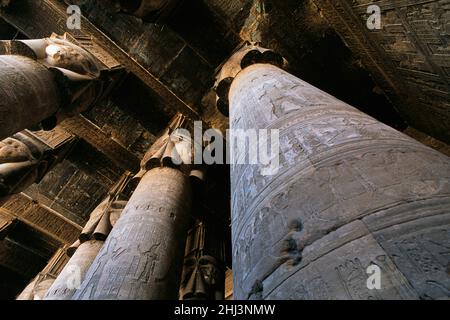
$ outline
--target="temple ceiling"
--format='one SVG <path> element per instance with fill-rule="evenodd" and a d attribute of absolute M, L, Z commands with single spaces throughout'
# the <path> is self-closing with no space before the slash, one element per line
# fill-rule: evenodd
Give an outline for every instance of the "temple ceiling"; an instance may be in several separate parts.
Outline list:
<path fill-rule="evenodd" d="M 43 262 L 61 244 L 68 244 L 86 222 L 90 213 L 103 199 L 111 187 L 125 171 L 137 172 L 141 158 L 173 116 L 179 111 L 194 120 L 202 120 L 209 126 L 223 129 L 228 127 L 227 119 L 215 107 L 215 95 L 212 91 L 215 74 L 224 61 L 246 41 L 259 43 L 282 54 L 289 61 L 289 69 L 293 74 L 399 130 L 412 127 L 445 142 L 450 142 L 450 31 L 448 23 L 450 12 L 449 5 L 436 6 L 438 1 L 403 1 L 397 6 L 390 6 L 387 1 L 374 1 L 382 7 L 384 23 L 383 32 L 374 32 L 365 28 L 367 1 L 295 0 L 190 0 L 182 1 L 164 20 L 153 23 L 117 10 L 116 1 L 69 1 L 80 6 L 83 16 L 81 30 L 67 30 L 66 1 L 48 0 L 13 0 L 7 8 L 0 9 L 0 40 L 41 38 L 67 33 L 73 41 L 90 51 L 120 78 L 109 96 L 81 115 L 59 125 L 58 129 L 79 139 L 68 157 L 60 163 L 41 181 L 10 201 L 6 206 L 8 212 L 19 212 L 20 227 L 16 237 L 22 239 L 25 228 L 38 228 L 41 242 L 21 243 L 22 256 L 38 255 L 42 260 L 36 268 L 42 267 Z M 221 219 L 228 220 L 230 191 L 228 185 L 215 183 L 209 187 L 209 202 L 204 204 Z M 212 171 L 216 181 L 228 181 L 228 167 Z M 52 215 L 60 229 L 46 225 L 42 219 Z M 0 266 L 14 271 L 17 266 Z"/>

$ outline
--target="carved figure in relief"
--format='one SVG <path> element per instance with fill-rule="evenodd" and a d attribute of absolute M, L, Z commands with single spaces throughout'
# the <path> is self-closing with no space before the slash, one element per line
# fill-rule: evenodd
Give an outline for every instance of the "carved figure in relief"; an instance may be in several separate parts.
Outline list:
<path fill-rule="evenodd" d="M 33 136 L 23 133 L 19 133 L 0 142 L 0 199 L 23 191 L 34 183 L 38 183 L 46 174 L 50 170 L 60 161 L 61 161 L 71 148 L 73 140 L 57 149 L 51 149 Z"/>

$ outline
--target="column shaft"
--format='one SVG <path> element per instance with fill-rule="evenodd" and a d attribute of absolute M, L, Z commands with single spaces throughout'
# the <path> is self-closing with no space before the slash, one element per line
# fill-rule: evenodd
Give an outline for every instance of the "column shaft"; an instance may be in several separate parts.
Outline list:
<path fill-rule="evenodd" d="M 95 240 L 91 240 L 81 244 L 57 278 L 49 288 L 45 297 L 45 300 L 70 300 L 73 296 L 76 290 L 76 286 L 80 284 L 85 278 L 87 272 L 98 254 L 104 243 L 103 241 Z M 78 280 L 80 283 L 77 284 Z"/>
<path fill-rule="evenodd" d="M 450 245 L 450 159 L 362 113 L 343 102 L 278 68 L 268 64 L 256 64 L 243 69 L 233 81 L 229 94 L 232 152 L 232 216 L 235 299 L 377 299 L 446 298 L 450 291 L 450 279 L 448 275 L 448 258 L 441 252 Z M 234 129 L 280 129 L 280 169 L 272 175 L 263 175 L 264 165 L 236 164 L 245 154 L 234 141 L 237 135 Z M 368 280 L 374 265 L 381 270 L 381 290 L 371 290 Z"/>
<path fill-rule="evenodd" d="M 69 258 L 66 253 L 66 246 L 59 249 L 49 261 L 47 265 L 31 282 L 22 292 L 17 298 L 17 300 L 42 300 L 50 287 L 51 287 L 57 277 L 63 269 L 69 260 Z"/>
<path fill-rule="evenodd" d="M 60 96 L 53 75 L 48 69 L 38 62 L 29 58 L 16 55 L 0 55 L 0 120 L 0 140 L 8 137 L 26 128 L 29 128 L 55 114 L 58 110 L 60 106 Z"/>
<path fill-rule="evenodd" d="M 191 204 L 191 189 L 188 178 L 177 169 L 169 168 L 156 168 L 149 171 L 144 175 L 100 252 L 88 272 L 85 280 L 75 295 L 73 299 L 118 299 L 141 300 L 164 299 L 178 299 L 178 292 Z"/>

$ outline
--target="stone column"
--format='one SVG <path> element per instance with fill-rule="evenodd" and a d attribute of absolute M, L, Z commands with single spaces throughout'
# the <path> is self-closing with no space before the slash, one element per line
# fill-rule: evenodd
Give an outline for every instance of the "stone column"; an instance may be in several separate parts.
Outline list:
<path fill-rule="evenodd" d="M 197 222 L 195 227 L 189 231 L 188 239 L 187 243 L 180 292 L 180 300 L 224 300 L 225 280 L 225 247 L 223 234 L 225 226 L 221 226 L 213 227 L 212 223 L 206 224 L 201 222 Z"/>
<path fill-rule="evenodd" d="M 44 296 L 68 261 L 69 259 L 66 253 L 67 247 L 61 247 L 50 260 L 46 267 L 42 270 L 24 290 L 17 298 L 17 300 L 41 300 Z"/>
<path fill-rule="evenodd" d="M 221 107 L 226 111 L 229 105 L 231 134 L 232 182 L 232 228 L 234 288 L 236 299 L 414 299 L 418 298 L 433 299 L 448 298 L 450 290 L 450 279 L 448 275 L 448 250 L 450 243 L 450 159 L 364 114 L 347 104 L 269 63 L 279 64 L 264 57 L 264 50 L 254 47 L 237 53 L 224 67 L 218 79 L 218 94 Z M 240 164 L 246 153 L 242 146 L 234 142 L 237 135 L 236 129 L 279 129 L 280 150 L 278 170 L 267 170 L 270 164 Z M 381 275 L 381 286 L 377 281 L 377 275 Z M 274 157 L 271 165 L 277 165 Z"/>
<path fill-rule="evenodd" d="M 96 240 L 89 240 L 78 245 L 73 255 L 69 255 L 70 259 L 68 263 L 61 273 L 48 289 L 44 298 L 46 300 L 70 300 L 75 292 L 77 288 L 84 279 L 87 271 L 98 254 L 104 243 L 104 241 Z"/>
<path fill-rule="evenodd" d="M 0 125 L 0 138 L 5 138 L 24 129 L 29 128 L 54 115 L 58 111 L 61 99 L 59 91 L 53 75 L 45 66 L 30 58 L 16 55 L 0 55 L 0 93 L 2 97 L 0 101 L 0 112 L 1 116 Z"/>
<path fill-rule="evenodd" d="M 122 192 L 126 188 L 131 176 L 129 173 L 125 173 L 117 183 L 110 191 L 107 197 L 91 214 L 88 222 L 82 231 L 78 240 L 66 251 L 71 258 L 47 292 L 44 300 L 70 300 L 85 278 L 87 272 L 102 247 L 110 232 L 119 218 L 128 201 L 120 200 Z"/>
<path fill-rule="evenodd" d="M 182 168 L 177 167 L 171 162 L 172 152 L 176 147 L 170 138 L 170 128 L 155 144 L 146 155 L 141 165 L 142 170 L 138 175 L 140 181 L 117 223 L 88 272 L 85 280 L 74 296 L 74 300 L 95 299 L 114 299 L 137 300 L 178 299 L 179 284 L 187 231 L 190 219 L 191 199 L 191 188 L 188 175 L 182 172 Z"/>
<path fill-rule="evenodd" d="M 54 36 L 50 38 L 35 40 L 0 41 L 0 97 L 0 139 L 4 139 L 22 130 L 33 127 L 39 124 L 45 129 L 52 129 L 60 120 L 78 114 L 93 105 L 103 93 L 107 79 L 105 74 L 101 74 L 101 64 L 90 53 L 61 37 Z"/>
<path fill-rule="evenodd" d="M 44 300 L 70 300 L 84 279 L 88 270 L 97 256 L 114 224 L 113 217 L 120 214 L 124 209 L 126 201 L 116 201 L 111 203 L 111 207 L 105 207 L 103 203 L 96 208 L 91 216 L 91 219 L 88 225 L 95 225 L 95 232 L 90 232 L 86 227 L 83 231 L 78 241 L 68 249 L 68 254 L 71 258 L 56 280 L 53 283 L 47 292 Z M 100 215 L 100 219 L 96 218 Z"/>

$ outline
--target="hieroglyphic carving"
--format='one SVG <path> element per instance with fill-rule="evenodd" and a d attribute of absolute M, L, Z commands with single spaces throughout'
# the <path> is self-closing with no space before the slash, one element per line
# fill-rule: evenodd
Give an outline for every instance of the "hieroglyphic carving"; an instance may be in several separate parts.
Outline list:
<path fill-rule="evenodd" d="M 97 256 L 109 234 L 119 218 L 127 202 L 122 199 L 122 193 L 130 180 L 131 174 L 127 172 L 121 178 L 111 189 L 105 200 L 97 206 L 91 214 L 90 219 L 82 231 L 77 241 L 67 249 L 67 254 L 71 257 L 65 268 L 61 272 L 49 289 L 45 297 L 46 300 L 68 300 L 72 298 L 78 286 L 84 279 L 88 270 Z"/>
<path fill-rule="evenodd" d="M 389 217 L 393 224 L 401 223 L 408 203 L 416 203 L 425 215 L 427 206 L 433 206 L 433 214 L 442 215 L 448 208 L 448 203 L 441 204 L 441 199 L 450 196 L 450 160 L 445 156 L 378 122 L 339 100 L 271 65 L 256 64 L 243 69 L 232 82 L 229 95 L 231 129 L 280 129 L 280 169 L 275 175 L 263 176 L 259 165 L 241 165 L 236 162 L 245 155 L 235 153 L 240 149 L 231 143 L 234 163 L 231 167 L 232 185 L 233 271 L 235 275 L 235 298 L 252 298 L 255 284 L 261 283 L 262 297 L 267 297 L 267 288 L 281 285 L 289 270 L 308 269 L 308 255 L 304 250 L 323 240 L 330 232 L 365 217 L 369 217 L 386 208 L 393 208 Z M 332 287 L 341 277 L 345 283 L 342 290 L 348 294 L 332 292 L 329 298 L 359 299 L 395 297 L 402 298 L 417 296 L 413 291 L 420 292 L 415 288 L 410 290 L 396 289 L 381 292 L 378 297 L 366 292 L 360 286 L 369 262 L 356 255 L 351 256 L 330 272 L 340 276 L 325 282 Z M 378 254 L 366 253 L 375 264 L 378 257 L 386 255 L 390 272 L 397 279 L 402 267 L 392 256 L 389 250 L 383 251 L 377 246 L 372 246 Z M 311 272 L 303 275 L 304 279 L 313 279 L 327 271 L 316 261 L 313 266 L 321 272 Z M 448 234 L 441 233 L 437 242 L 442 244 L 448 240 Z M 364 247 L 367 243 L 356 239 L 354 246 Z M 311 288 L 304 289 L 300 286 L 297 292 L 314 292 Z M 330 251 L 330 257 L 341 249 L 337 247 Z M 284 292 L 290 292 L 289 282 L 284 285 Z M 414 238 L 419 243 L 424 243 L 422 238 Z M 418 214 L 408 219 L 420 219 Z"/>
<path fill-rule="evenodd" d="M 17 221 L 15 217 L 6 213 L 2 211 L 0 211 L 0 241 L 4 239 L 8 234 L 8 233 L 14 226 L 16 221 Z"/>
<path fill-rule="evenodd" d="M 177 299 L 187 231 L 189 225 L 192 194 L 190 182 L 187 175 L 175 168 L 172 159 L 175 146 L 170 147 L 171 152 L 167 152 L 171 142 L 171 135 L 175 129 L 182 127 L 186 124 L 185 116 L 177 115 L 144 157 L 141 163 L 141 170 L 135 177 L 134 182 L 138 183 L 136 189 L 100 252 L 87 273 L 84 281 L 73 297 L 74 300 L 95 299 Z M 192 149 L 192 143 L 181 138 L 181 150 Z"/>
<path fill-rule="evenodd" d="M 402 224 L 393 226 L 376 231 L 374 234 L 380 244 L 389 255 L 402 273 L 403 273 L 422 299 L 448 299 L 450 296 L 450 280 L 448 274 L 448 269 L 450 262 L 450 241 L 449 237 L 450 231 L 449 224 L 450 214 L 444 215 L 432 215 L 423 217 L 420 219 L 407 220 Z M 387 219 L 390 209 L 377 217 L 377 219 Z M 370 228 L 375 218 L 367 217 L 366 222 Z M 405 212 L 410 219 L 414 213 L 414 209 L 411 211 Z M 420 208 L 415 208 L 416 215 L 424 213 L 416 211 Z"/>
<path fill-rule="evenodd" d="M 260 63 L 269 63 L 281 67 L 287 67 L 287 61 L 280 55 L 268 49 L 266 49 L 250 43 L 244 43 L 243 46 L 236 50 L 222 67 L 216 76 L 216 81 L 214 87 L 217 97 L 216 105 L 220 112 L 227 117 L 229 116 L 229 101 L 228 97 L 231 84 L 238 73 L 243 69 L 253 64 Z"/>
<path fill-rule="evenodd" d="M 71 134 L 59 127 L 57 127 L 52 130 L 44 131 L 43 130 L 39 131 L 33 131 L 25 130 L 24 132 L 28 135 L 36 138 L 42 142 L 47 146 L 52 149 L 56 149 L 60 147 L 74 138 L 72 134 Z"/>
<path fill-rule="evenodd" d="M 79 115 L 64 120 L 60 125 L 65 130 L 81 138 L 107 156 L 117 165 L 121 168 L 136 173 L 139 168 L 139 158 L 120 143 L 109 136 L 100 128 L 83 116 Z"/>
<path fill-rule="evenodd" d="M 59 215 L 52 210 L 36 202 L 22 194 L 18 194 L 13 196 L 6 201 L 0 209 L 0 211 L 5 212 L 6 214 L 14 217 L 18 220 L 43 233 L 63 244 L 70 245 L 78 236 L 81 230 L 81 227 Z"/>
<path fill-rule="evenodd" d="M 104 49 L 125 68 L 130 72 L 134 74 L 150 88 L 164 101 L 166 105 L 194 118 L 199 120 L 199 113 L 183 101 L 166 85 L 161 82 L 160 77 L 162 75 L 152 73 L 150 64 L 148 63 L 149 57 L 142 57 L 136 54 L 135 48 L 122 49 L 126 46 L 120 39 L 115 39 L 109 34 L 105 34 L 104 27 L 99 29 L 89 20 L 82 17 L 82 29 L 71 30 L 70 33 L 76 39 L 81 38 L 89 38 L 98 45 Z M 37 2 L 33 0 L 24 0 L 16 3 L 16 10 L 8 10 L 0 11 L 1 17 L 18 29 L 29 38 L 40 38 L 48 36 L 48 30 L 50 29 L 56 33 L 61 34 L 68 31 L 66 23 L 67 19 L 67 5 L 61 1 L 46 0 Z M 130 40 L 132 42 L 140 36 L 129 38 L 124 31 L 122 40 L 126 41 Z M 104 1 L 92 1 L 105 9 Z M 153 46 L 142 40 L 143 46 Z M 92 53 L 98 57 L 94 50 Z M 99 9 L 102 13 L 106 10 Z M 73 0 L 69 4 L 75 4 Z M 160 37 L 153 41 L 159 41 Z M 170 59 L 173 57 L 164 57 Z M 87 1 L 79 1 L 85 3 Z"/>
<path fill-rule="evenodd" d="M 416 299 L 417 295 L 406 279 L 387 255 L 377 243 L 363 223 L 356 221 L 333 232 L 311 245 L 305 248 L 305 257 L 301 264 L 293 268 L 285 265 L 282 266 L 264 280 L 264 297 L 268 299 L 299 299 L 312 300 L 350 299 L 361 300 L 397 299 Z M 367 267 L 371 265 L 378 265 L 382 271 L 381 290 L 370 290 L 367 286 Z"/>
<path fill-rule="evenodd" d="M 144 175 L 124 211 L 99 254 L 90 268 L 80 289 L 76 293 L 73 299 L 178 299 L 178 293 L 179 275 L 181 271 L 186 232 L 189 216 L 191 197 L 189 182 L 186 176 L 176 169 L 168 168 L 154 168 Z"/>
<path fill-rule="evenodd" d="M 449 63 L 450 59 L 448 22 L 450 11 L 447 0 L 410 1 L 362 0 L 349 1 L 345 0 L 313 0 L 325 17 L 338 32 L 353 52 L 361 57 L 363 63 L 370 71 L 379 85 L 411 125 L 430 135 L 447 142 L 449 141 L 450 106 L 449 102 L 450 82 Z M 366 26 L 368 16 L 367 11 L 368 5 L 378 5 L 381 10 L 381 30 L 369 30 Z"/>

